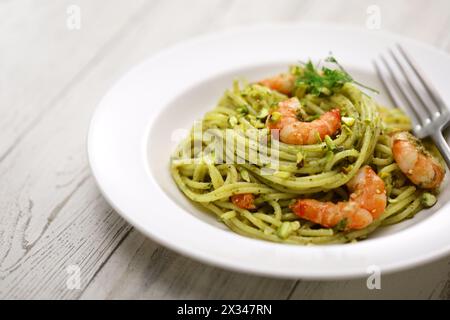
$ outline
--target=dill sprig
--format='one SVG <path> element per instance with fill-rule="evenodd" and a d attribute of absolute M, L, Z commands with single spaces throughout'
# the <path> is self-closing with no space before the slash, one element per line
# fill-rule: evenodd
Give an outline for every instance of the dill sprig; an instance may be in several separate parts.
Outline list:
<path fill-rule="evenodd" d="M 338 62 L 334 57 L 331 56 L 325 59 L 326 62 L 334 64 L 337 68 L 329 68 L 323 65 L 320 71 L 310 60 L 303 64 L 303 68 L 295 69 L 298 70 L 295 75 L 297 75 L 296 84 L 297 87 L 306 87 L 307 92 L 317 96 L 322 95 L 320 94 L 328 95 L 332 94 L 335 90 L 339 89 L 346 83 L 352 83 L 376 93 L 378 93 L 378 91 L 372 88 L 366 86 L 356 81 Z"/>

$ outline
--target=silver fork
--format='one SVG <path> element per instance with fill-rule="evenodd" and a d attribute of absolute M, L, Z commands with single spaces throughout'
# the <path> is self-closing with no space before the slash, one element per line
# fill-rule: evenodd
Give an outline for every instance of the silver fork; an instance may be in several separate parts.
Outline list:
<path fill-rule="evenodd" d="M 450 148 L 443 136 L 442 131 L 450 122 L 450 111 L 436 90 L 427 79 L 416 63 L 403 47 L 397 44 L 395 49 L 390 49 L 388 59 L 382 54 L 379 59 L 374 60 L 374 66 L 381 81 L 397 107 L 404 107 L 409 116 L 413 118 L 413 133 L 420 139 L 430 137 L 435 143 L 442 155 L 448 167 L 450 168 Z M 390 79 L 386 74 L 383 70 L 389 71 Z"/>

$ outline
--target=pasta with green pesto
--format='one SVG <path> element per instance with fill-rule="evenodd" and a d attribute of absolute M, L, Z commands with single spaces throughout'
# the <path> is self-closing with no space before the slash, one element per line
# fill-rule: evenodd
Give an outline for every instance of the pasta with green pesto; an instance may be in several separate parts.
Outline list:
<path fill-rule="evenodd" d="M 190 200 L 203 206 L 233 231 L 241 235 L 270 241 L 297 244 L 325 244 L 353 242 L 365 238 L 378 228 L 397 223 L 412 217 L 423 208 L 431 206 L 436 202 L 436 189 L 422 188 L 412 181 L 395 160 L 392 144 L 392 132 L 409 131 L 411 127 L 410 119 L 399 109 L 380 106 L 376 101 L 359 88 L 360 84 L 355 81 L 341 67 L 334 69 L 323 67 L 320 71 L 310 63 L 291 67 L 289 71 L 268 82 L 248 83 L 234 82 L 232 88 L 225 91 L 215 108 L 205 114 L 202 120 L 195 124 L 189 134 L 177 147 L 170 160 L 171 175 L 178 187 Z M 298 215 L 292 208 L 294 203 L 300 199 L 309 199 L 332 206 L 337 203 L 351 201 L 352 196 L 348 184 L 364 166 L 369 166 L 384 183 L 386 199 L 386 205 L 382 213 L 363 228 L 349 229 L 346 219 L 332 225 L 325 223 L 321 224 Z M 295 117 L 288 122 L 307 136 L 307 143 L 287 143 L 282 140 L 291 131 L 270 130 L 270 122 L 277 123 L 287 116 L 277 111 L 282 103 L 293 98 L 298 105 Z M 313 122 L 317 124 L 335 108 L 339 113 L 338 129 L 332 134 L 323 135 L 305 128 Z M 334 58 L 328 62 L 337 64 Z M 243 195 L 238 199 L 233 197 Z"/>

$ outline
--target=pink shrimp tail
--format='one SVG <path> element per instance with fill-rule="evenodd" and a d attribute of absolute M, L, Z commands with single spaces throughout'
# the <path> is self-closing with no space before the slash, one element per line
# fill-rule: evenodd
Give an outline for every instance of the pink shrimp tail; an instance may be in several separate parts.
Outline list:
<path fill-rule="evenodd" d="M 386 205 L 386 192 L 384 182 L 375 172 L 371 167 L 366 165 L 360 169 L 357 173 L 346 185 L 352 193 L 349 200 L 336 203 L 330 202 L 322 202 L 312 199 L 299 199 L 290 207 L 295 214 L 302 218 L 321 225 L 325 227 L 333 227 L 338 225 L 341 221 L 345 222 L 345 230 L 360 229 L 367 227 L 384 212 Z"/>
<path fill-rule="evenodd" d="M 301 218 L 321 225 L 328 228 L 335 227 L 342 221 L 345 219 L 345 230 L 355 230 L 365 228 L 373 222 L 373 218 L 370 212 L 350 202 L 344 203 L 344 202 L 336 204 L 329 202 L 322 202 L 311 199 L 299 199 L 291 207 L 292 211 Z"/>

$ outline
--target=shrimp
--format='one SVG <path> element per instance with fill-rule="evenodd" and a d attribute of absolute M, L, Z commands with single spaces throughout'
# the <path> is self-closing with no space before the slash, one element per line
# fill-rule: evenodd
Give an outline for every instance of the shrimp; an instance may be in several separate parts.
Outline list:
<path fill-rule="evenodd" d="M 395 161 L 401 170 L 411 182 L 420 187 L 426 189 L 434 189 L 438 188 L 443 180 L 445 173 L 443 166 L 428 152 L 424 148 L 418 139 L 408 132 L 404 131 L 397 132 L 392 135 L 392 150 Z"/>
<path fill-rule="evenodd" d="M 249 193 L 244 193 L 246 194 L 239 194 L 231 196 L 231 200 L 233 204 L 242 209 L 246 209 L 249 210 L 257 208 L 254 204 L 254 200 L 255 198 L 253 194 Z"/>
<path fill-rule="evenodd" d="M 344 220 L 345 230 L 360 229 L 367 227 L 384 212 L 387 201 L 385 186 L 383 180 L 374 172 L 370 166 L 363 166 L 357 173 L 347 184 L 348 189 L 352 192 L 348 201 L 335 203 L 331 202 L 322 202 L 311 199 L 298 199 L 291 207 L 294 213 L 301 218 L 308 220 L 326 227 L 335 227 Z"/>
<path fill-rule="evenodd" d="M 290 99 L 280 102 L 277 109 L 272 111 L 267 120 L 266 126 L 270 129 L 280 129 L 280 139 L 283 143 L 301 145 L 310 144 L 314 144 L 323 139 L 327 136 L 331 136 L 339 130 L 341 126 L 341 118 L 339 109 L 334 109 L 323 114 L 317 119 L 310 122 L 302 122 L 298 120 L 296 114 L 297 110 L 300 106 L 300 101 L 296 98 L 290 98 Z M 278 118 L 273 117 L 277 111 Z"/>
<path fill-rule="evenodd" d="M 287 73 L 283 73 L 276 76 L 262 80 L 259 83 L 259 84 L 284 94 L 289 95 L 291 94 L 295 86 L 295 79 L 294 75 Z"/>

